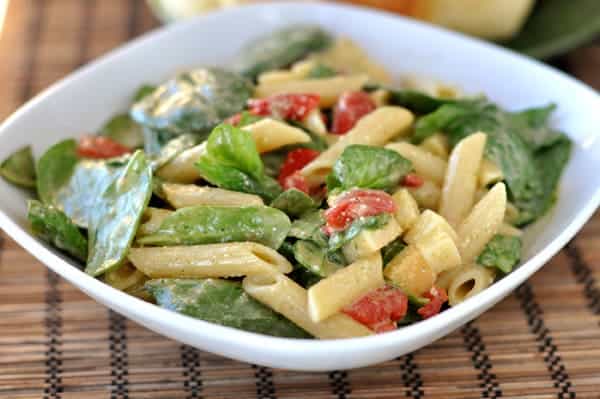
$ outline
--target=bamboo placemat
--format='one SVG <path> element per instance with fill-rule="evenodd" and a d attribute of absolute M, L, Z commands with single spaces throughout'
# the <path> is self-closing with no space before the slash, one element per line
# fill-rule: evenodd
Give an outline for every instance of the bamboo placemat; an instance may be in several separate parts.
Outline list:
<path fill-rule="evenodd" d="M 358 370 L 323 373 L 303 373 L 269 369 L 233 361 L 193 349 L 157 335 L 100 306 L 52 273 L 4 235 L 0 235 L 0 399 L 35 398 L 208 398 L 445 398 L 600 398 L 600 214 L 597 214 L 572 243 L 511 296 L 478 319 L 438 342 L 414 353 L 377 366 Z M 35 93 L 87 61 L 157 25 L 141 0 L 12 0 L 3 34 L 0 40 L 0 75 L 3 88 L 0 100 L 0 119 L 5 117 Z M 559 66 L 600 88 L 600 47 L 589 47 L 575 52 L 559 61 Z"/>

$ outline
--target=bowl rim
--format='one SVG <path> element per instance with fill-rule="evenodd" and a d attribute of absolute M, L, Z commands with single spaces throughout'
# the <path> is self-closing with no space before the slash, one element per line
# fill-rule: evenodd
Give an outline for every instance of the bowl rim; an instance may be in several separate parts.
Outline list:
<path fill-rule="evenodd" d="M 418 330 L 424 329 L 440 336 L 444 335 L 477 316 L 477 309 L 486 309 L 513 291 L 543 265 L 573 238 L 600 205 L 600 187 L 598 187 L 585 205 L 559 234 L 552 239 L 550 243 L 511 273 L 482 292 L 458 305 L 443 312 L 437 316 L 385 334 L 364 337 L 326 340 L 281 338 L 249 332 L 204 321 L 170 311 L 141 300 L 109 286 L 101 281 L 86 274 L 42 243 L 8 216 L 0 205 L 0 227 L 19 244 L 49 268 L 89 295 L 102 297 L 104 304 L 120 313 L 126 313 L 130 310 L 144 319 L 134 318 L 136 322 L 152 329 L 150 319 L 160 320 L 160 324 L 169 324 L 173 332 L 160 333 L 187 343 L 193 341 L 174 336 L 194 331 L 198 335 L 211 338 L 212 342 L 244 348 L 250 346 L 259 348 L 268 347 L 270 351 L 285 352 L 288 356 L 305 358 L 317 353 L 334 356 L 343 354 L 355 345 L 365 348 L 393 348 L 404 342 L 408 343 L 418 341 Z M 177 24 L 171 24 L 145 34 L 109 52 L 54 83 L 23 105 L 0 125 L 0 141 L 15 121 L 26 116 L 29 111 L 58 92 L 99 67 L 128 52 L 133 48 L 209 20 L 237 14 L 250 15 L 267 7 L 277 8 L 278 12 L 291 12 L 297 7 L 333 12 L 337 10 L 360 11 L 365 18 L 382 17 L 398 19 L 410 29 L 428 29 L 438 35 L 451 35 L 457 40 L 483 47 L 501 53 L 503 57 L 517 57 L 519 62 L 531 64 L 549 71 L 577 88 L 595 94 L 600 102 L 600 96 L 591 88 L 564 73 L 535 60 L 496 45 L 449 30 L 386 12 L 358 6 L 326 3 L 303 3 L 295 1 L 282 1 L 275 4 L 252 4 L 199 16 Z M 313 367 L 298 367 L 299 370 L 317 370 Z M 243 356 L 224 355 L 244 360 Z"/>

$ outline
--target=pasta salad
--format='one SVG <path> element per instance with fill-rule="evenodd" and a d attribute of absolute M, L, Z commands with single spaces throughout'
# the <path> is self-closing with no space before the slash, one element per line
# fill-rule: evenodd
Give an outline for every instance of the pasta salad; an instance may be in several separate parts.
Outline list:
<path fill-rule="evenodd" d="M 27 208 L 32 233 L 80 262 L 85 272 L 120 290 L 176 312 L 226 326 L 280 337 L 334 339 L 380 334 L 431 317 L 479 293 L 518 265 L 521 255 L 521 228 L 543 216 L 553 204 L 561 173 L 569 159 L 571 141 L 548 125 L 554 105 L 509 112 L 483 97 L 465 97 L 449 86 L 413 82 L 396 89 L 388 72 L 350 39 L 332 37 L 316 26 L 292 26 L 248 42 L 230 68 L 203 67 L 183 72 L 161 84 L 143 86 L 134 94 L 129 110 L 110 119 L 96 134 L 58 142 L 35 160 L 30 147 L 21 148 L 0 165 L 0 173 L 7 181 L 33 192 Z"/>

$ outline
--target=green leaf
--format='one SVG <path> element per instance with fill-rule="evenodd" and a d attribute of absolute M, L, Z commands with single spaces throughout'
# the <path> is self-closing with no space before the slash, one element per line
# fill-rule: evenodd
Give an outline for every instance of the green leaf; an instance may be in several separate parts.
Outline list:
<path fill-rule="evenodd" d="M 247 111 L 242 111 L 240 119 L 236 127 L 241 128 L 245 126 L 250 125 L 259 121 L 263 119 L 264 117 L 256 115 L 253 114 Z"/>
<path fill-rule="evenodd" d="M 143 213 L 150 199 L 152 192 L 152 170 L 142 151 L 136 151 L 131 157 L 125 167 L 121 168 L 98 198 L 90 215 L 89 226 L 89 253 L 85 272 L 91 275 L 96 276 L 119 267 L 125 257 L 134 238 Z"/>
<path fill-rule="evenodd" d="M 189 245 L 218 243 L 251 241 L 260 243 L 276 249 L 281 246 L 291 227 L 290 221 L 286 214 L 276 209 L 268 207 L 243 207 L 239 208 L 231 207 L 196 206 L 179 209 L 165 219 L 156 233 L 139 239 L 139 243 L 145 245 Z"/>
<path fill-rule="evenodd" d="M 292 223 L 288 236 L 291 237 L 303 240 L 315 240 L 314 236 L 321 233 L 321 228 L 325 223 L 321 210 L 315 210 L 317 211 L 307 213 Z M 316 240 L 320 242 L 324 240 Z"/>
<path fill-rule="evenodd" d="M 239 53 L 234 68 L 250 79 L 256 79 L 262 72 L 285 67 L 305 57 L 307 54 L 327 48 L 332 43 L 332 37 L 318 26 L 304 25 L 296 25 L 279 30 L 257 38 L 246 44 Z"/>
<path fill-rule="evenodd" d="M 88 245 L 87 239 L 83 235 L 77 226 L 71 222 L 69 218 L 62 212 L 56 208 L 50 205 L 46 205 L 36 200 L 30 200 L 28 203 L 28 217 L 33 233 L 45 241 L 75 257 L 80 260 L 85 261 L 87 257 Z"/>
<path fill-rule="evenodd" d="M 376 230 L 382 228 L 390 221 L 390 214 L 381 214 L 375 216 L 363 217 L 356 219 L 346 230 L 332 234 L 329 239 L 329 250 L 332 251 L 338 250 L 357 236 L 364 230 Z"/>
<path fill-rule="evenodd" d="M 78 158 L 76 152 L 77 144 L 75 140 L 69 139 L 58 143 L 48 149 L 39 160 L 36 167 L 38 196 L 44 203 L 56 205 L 53 201 L 58 190 L 68 182 L 78 162 Z M 57 207 L 62 210 L 60 206 Z"/>
<path fill-rule="evenodd" d="M 222 124 L 215 128 L 209 137 L 206 151 L 200 158 L 196 164 L 202 177 L 210 183 L 222 188 L 259 195 L 269 203 L 281 193 L 281 188 L 275 180 L 265 174 L 264 166 L 256 148 L 254 141 L 248 133 L 240 129 L 226 124 Z"/>
<path fill-rule="evenodd" d="M 330 67 L 321 63 L 316 64 L 309 72 L 306 78 L 311 79 L 319 79 L 332 77 L 338 75 L 337 71 Z"/>
<path fill-rule="evenodd" d="M 240 283 L 236 282 L 216 279 L 193 280 L 189 279 L 162 279 L 148 281 L 145 286 L 153 295 L 158 305 L 164 308 L 213 323 L 257 333 L 283 337 L 298 338 L 306 338 L 311 337 L 306 332 L 282 316 L 258 302 L 245 293 Z"/>
<path fill-rule="evenodd" d="M 517 265 L 521 257 L 521 249 L 522 245 L 520 237 L 501 235 L 495 235 L 486 246 L 477 259 L 477 263 L 483 266 L 490 267 L 494 267 L 506 274 L 511 272 L 514 266 Z"/>
<path fill-rule="evenodd" d="M 421 92 L 413 90 L 392 89 L 385 87 L 381 87 L 382 88 L 390 93 L 389 104 L 396 105 L 404 107 L 418 114 L 427 114 L 433 112 L 443 105 L 458 103 L 465 100 L 459 100 L 443 98 L 433 97 Z M 380 88 L 380 87 L 375 86 L 370 88 Z"/>
<path fill-rule="evenodd" d="M 406 245 L 401 238 L 398 238 L 393 241 L 387 245 L 381 250 L 382 254 L 383 264 L 385 266 L 398 254 L 406 247 Z"/>
<path fill-rule="evenodd" d="M 134 95 L 133 100 L 135 102 L 137 102 L 143 99 L 151 94 L 155 91 L 157 87 L 153 85 L 145 84 L 138 88 Z"/>
<path fill-rule="evenodd" d="M 35 164 L 30 146 L 26 146 L 21 148 L 12 154 L 0 164 L 0 175 L 8 182 L 24 188 L 36 188 L 36 177 Z"/>
<path fill-rule="evenodd" d="M 549 127 L 547 123 L 551 115 L 557 107 L 554 103 L 543 107 L 527 109 L 522 112 L 511 114 L 511 123 L 518 129 L 521 135 L 534 151 L 549 147 L 555 144 L 562 139 L 563 134 Z"/>
<path fill-rule="evenodd" d="M 142 147 L 144 144 L 144 135 L 141 127 L 132 120 L 128 114 L 119 114 L 110 119 L 100 130 L 98 134 L 102 136 L 108 137 L 117 142 L 129 148 L 134 149 Z"/>
<path fill-rule="evenodd" d="M 353 188 L 365 188 L 385 190 L 389 190 L 397 186 L 399 182 L 412 168 L 412 163 L 394 151 L 378 147 L 362 145 L 350 145 L 344 151 L 333 166 L 331 177 L 327 179 L 328 190 L 338 189 L 345 190 Z"/>
<path fill-rule="evenodd" d="M 280 194 L 270 205 L 270 206 L 281 210 L 290 216 L 294 217 L 298 217 L 311 210 L 318 209 L 319 203 L 315 202 L 310 196 L 299 190 L 295 189 L 289 189 Z"/>
<path fill-rule="evenodd" d="M 298 263 L 306 268 L 312 273 L 320 277 L 324 278 L 329 276 L 338 270 L 344 267 L 345 263 L 339 254 L 331 253 L 327 247 L 321 246 L 312 241 L 300 240 L 294 244 L 294 256 Z"/>
<path fill-rule="evenodd" d="M 189 133 L 201 134 L 209 131 L 228 117 L 240 112 L 245 108 L 247 101 L 253 93 L 253 87 L 251 83 L 240 75 L 218 68 L 204 68 L 190 71 L 173 78 L 133 105 L 130 111 L 131 118 L 138 123 L 154 131 L 164 131 L 174 135 Z"/>
<path fill-rule="evenodd" d="M 158 170 L 162 166 L 169 162 L 182 152 L 198 144 L 199 140 L 197 135 L 189 134 L 183 134 L 167 142 L 160 150 L 158 154 L 151 159 L 151 165 L 153 170 Z"/>

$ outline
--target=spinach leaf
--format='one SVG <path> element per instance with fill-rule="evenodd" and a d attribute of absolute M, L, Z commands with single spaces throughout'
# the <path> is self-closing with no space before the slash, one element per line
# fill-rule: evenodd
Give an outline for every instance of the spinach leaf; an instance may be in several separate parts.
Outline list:
<path fill-rule="evenodd" d="M 290 221 L 286 214 L 276 209 L 268 207 L 240 207 L 195 206 L 179 209 L 165 219 L 156 233 L 139 239 L 138 243 L 146 245 L 189 245 L 232 242 L 251 241 L 260 243 L 276 249 L 282 244 L 290 229 L 291 225 Z"/>
<path fill-rule="evenodd" d="M 87 257 L 88 245 L 87 240 L 76 225 L 72 223 L 64 213 L 51 205 L 47 205 L 35 200 L 30 200 L 28 203 L 28 217 L 33 233 L 45 241 L 75 257 L 80 260 L 85 261 Z"/>
<path fill-rule="evenodd" d="M 312 241 L 304 240 L 299 240 L 294 245 L 294 256 L 298 263 L 307 269 L 312 273 L 320 277 L 324 278 L 329 276 L 338 270 L 345 266 L 345 261 L 336 252 L 330 252 L 326 246 L 321 246 Z"/>
<path fill-rule="evenodd" d="M 239 121 L 236 125 L 236 127 L 241 128 L 245 126 L 250 125 L 259 121 L 263 119 L 264 118 L 263 116 L 255 115 L 247 111 L 243 111 L 241 114 Z"/>
<path fill-rule="evenodd" d="M 200 158 L 196 164 L 202 177 L 210 183 L 222 188 L 255 194 L 270 202 L 281 193 L 281 188 L 275 180 L 265 174 L 264 166 L 256 148 L 255 142 L 247 132 L 226 124 L 222 124 L 216 127 L 208 138 L 206 151 Z"/>
<path fill-rule="evenodd" d="M 311 79 L 319 79 L 332 77 L 338 74 L 334 69 L 324 64 L 320 63 L 311 68 L 306 78 Z"/>
<path fill-rule="evenodd" d="M 100 130 L 98 134 L 102 136 L 108 137 L 117 142 L 129 148 L 135 149 L 144 146 L 144 137 L 142 129 L 138 124 L 134 122 L 128 114 L 119 114 L 110 119 Z"/>
<path fill-rule="evenodd" d="M 325 223 L 322 211 L 316 209 L 316 211 L 307 213 L 292 223 L 288 236 L 291 237 L 303 240 L 314 240 L 315 235 L 321 233 L 321 228 Z M 317 241 L 323 242 L 325 240 L 318 239 Z"/>
<path fill-rule="evenodd" d="M 300 285 L 304 288 L 307 289 L 321 280 L 323 278 L 313 273 L 305 267 L 301 265 L 297 264 L 292 272 L 287 276 Z"/>
<path fill-rule="evenodd" d="M 39 160 L 36 167 L 38 196 L 44 203 L 56 205 L 54 202 L 54 197 L 59 189 L 68 182 L 78 162 L 76 151 L 77 144 L 75 140 L 70 139 L 58 143 L 48 149 Z M 58 206 L 59 210 L 62 207 Z"/>
<path fill-rule="evenodd" d="M 525 140 L 535 151 L 552 146 L 562 140 L 563 134 L 549 127 L 547 123 L 552 113 L 556 108 L 556 104 L 550 104 L 543 107 L 528 109 L 511 115 L 511 121 L 519 131 Z"/>
<path fill-rule="evenodd" d="M 228 117 L 242 111 L 253 92 L 253 85 L 244 78 L 232 72 L 217 68 L 206 68 L 193 70 L 182 74 L 165 83 L 133 105 L 130 111 L 131 118 L 138 123 L 154 131 L 166 132 L 175 135 L 190 133 L 202 134 L 209 131 Z"/>
<path fill-rule="evenodd" d="M 30 145 L 18 150 L 12 154 L 0 164 L 0 175 L 10 183 L 17 185 L 24 188 L 36 188 L 36 176 L 35 165 Z"/>
<path fill-rule="evenodd" d="M 198 139 L 197 135 L 189 134 L 183 134 L 167 142 L 160 150 L 156 156 L 152 157 L 151 164 L 153 170 L 158 170 L 162 166 L 166 164 L 184 151 L 198 144 Z"/>
<path fill-rule="evenodd" d="M 138 88 L 135 93 L 133 99 L 134 103 L 139 101 L 151 94 L 156 90 L 156 86 L 147 84 L 145 84 Z"/>
<path fill-rule="evenodd" d="M 389 190 L 397 186 L 399 182 L 412 168 L 411 162 L 401 156 L 397 152 L 383 148 L 364 145 L 349 145 L 335 163 L 331 174 L 327 180 L 328 190 L 331 191 L 335 189 L 346 190 L 353 188 L 367 188 L 374 189 Z"/>
<path fill-rule="evenodd" d="M 319 207 L 319 203 L 313 200 L 310 196 L 299 190 L 295 189 L 289 189 L 280 194 L 270 205 L 270 206 L 281 210 L 290 216 L 294 217 L 298 217 L 307 212 L 315 209 Z"/>
<path fill-rule="evenodd" d="M 385 213 L 380 215 L 357 218 L 346 230 L 332 234 L 329 239 L 329 250 L 332 251 L 338 250 L 357 236 L 364 230 L 375 230 L 383 227 L 390 221 L 390 215 Z"/>
<path fill-rule="evenodd" d="M 262 73 L 266 71 L 285 67 L 305 57 L 307 54 L 327 48 L 332 43 L 332 37 L 318 26 L 304 25 L 298 25 L 282 29 L 257 38 L 246 44 L 241 50 L 235 62 L 235 69 L 248 78 L 255 79 Z"/>
<path fill-rule="evenodd" d="M 421 92 L 413 90 L 400 90 L 383 87 L 383 88 L 390 93 L 389 104 L 396 105 L 404 107 L 418 114 L 427 114 L 433 112 L 443 105 L 459 103 L 466 100 L 447 99 L 443 98 L 433 97 Z"/>
<path fill-rule="evenodd" d="M 495 235 L 486 246 L 477 259 L 477 263 L 483 266 L 490 267 L 494 267 L 506 274 L 511 272 L 513 268 L 519 261 L 521 257 L 521 249 L 522 245 L 520 237 L 501 235 Z"/>
<path fill-rule="evenodd" d="M 534 162 L 536 166 L 536 170 L 540 171 L 541 184 L 544 195 L 537 197 L 535 201 L 517 204 L 521 209 L 525 209 L 527 213 L 540 216 L 544 214 L 551 208 L 555 201 L 556 197 L 556 191 L 562 172 L 569 160 L 572 149 L 572 142 L 566 136 L 562 136 L 554 145 L 542 149 L 535 154 Z"/>
<path fill-rule="evenodd" d="M 134 238 L 143 213 L 150 199 L 152 192 L 152 170 L 143 152 L 138 150 L 131 157 L 125 167 L 121 168 L 98 198 L 93 209 L 90 214 L 88 236 L 89 234 L 89 253 L 85 272 L 91 275 L 97 276 L 120 266 Z"/>
<path fill-rule="evenodd" d="M 406 245 L 401 238 L 398 238 L 393 241 L 381 249 L 382 253 L 383 265 L 387 265 L 390 261 L 406 247 Z"/>
<path fill-rule="evenodd" d="M 287 319 L 250 297 L 243 289 L 240 283 L 236 282 L 217 279 L 203 279 L 199 280 L 185 279 L 160 279 L 148 281 L 144 286 L 151 292 L 159 306 L 189 316 L 217 324 L 253 332 L 283 337 L 298 338 L 307 338 L 311 336 Z"/>

